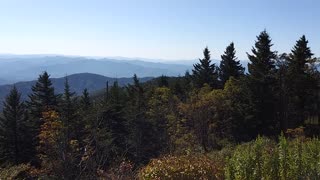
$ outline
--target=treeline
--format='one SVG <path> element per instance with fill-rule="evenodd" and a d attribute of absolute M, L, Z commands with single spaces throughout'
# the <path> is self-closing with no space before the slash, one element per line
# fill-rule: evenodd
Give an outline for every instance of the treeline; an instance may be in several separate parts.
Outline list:
<path fill-rule="evenodd" d="M 237 143 L 250 141 L 260 135 L 276 138 L 282 132 L 299 127 L 303 127 L 308 136 L 318 136 L 320 131 L 319 126 L 319 98 L 320 76 L 318 66 L 320 61 L 314 57 L 305 36 L 300 37 L 289 54 L 279 54 L 272 49 L 272 41 L 267 32 L 263 31 L 259 35 L 248 57 L 250 61 L 247 75 L 236 56 L 234 43 L 229 44 L 221 58 L 222 60 L 219 66 L 212 63 L 209 49 L 205 48 L 203 52 L 204 56 L 194 67 L 191 73 L 187 72 L 184 77 L 170 77 L 162 76 L 146 83 L 141 84 L 135 74 L 134 83 L 125 87 L 120 87 L 117 83 L 107 86 L 103 95 L 91 97 L 85 88 L 81 96 L 77 96 L 70 89 L 67 78 L 65 82 L 65 90 L 63 94 L 56 94 L 50 80 L 49 74 L 45 72 L 39 76 L 37 83 L 32 88 L 32 92 L 26 102 L 22 102 L 20 93 L 14 86 L 4 102 L 3 114 L 0 121 L 0 162 L 3 168 L 21 164 L 28 164 L 32 167 L 27 176 L 32 177 L 72 179 L 92 179 L 100 177 L 109 178 L 116 175 L 131 172 L 148 163 L 150 159 L 169 154 L 187 154 L 191 152 L 207 152 L 220 149 L 231 143 Z"/>

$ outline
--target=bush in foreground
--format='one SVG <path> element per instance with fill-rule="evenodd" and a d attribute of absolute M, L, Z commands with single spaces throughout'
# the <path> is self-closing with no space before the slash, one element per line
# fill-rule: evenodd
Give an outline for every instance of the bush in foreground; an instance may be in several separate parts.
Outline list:
<path fill-rule="evenodd" d="M 303 136 L 288 136 L 292 138 L 287 138 L 280 136 L 278 141 L 276 142 L 267 138 L 259 137 L 256 140 L 233 147 L 224 149 L 220 151 L 211 152 L 206 155 L 167 156 L 159 159 L 152 160 L 147 166 L 140 170 L 139 179 L 147 180 L 160 179 L 217 179 L 241 180 L 246 179 L 250 180 L 261 179 L 271 180 L 276 179 L 283 180 L 316 179 L 320 179 L 320 140 L 317 138 L 306 138 Z"/>
<path fill-rule="evenodd" d="M 186 155 L 184 156 L 169 156 L 157 159 L 152 160 L 149 164 L 140 171 L 139 175 L 139 179 L 145 180 L 164 179 L 178 179 L 189 180 L 198 179 L 203 180 L 208 179 L 223 179 L 223 167 L 222 163 L 213 162 L 215 161 L 204 155 Z"/>
<path fill-rule="evenodd" d="M 225 161 L 227 161 L 225 169 L 225 178 L 231 180 L 249 179 L 247 180 L 256 179 L 279 179 L 284 180 L 288 179 L 292 180 L 305 179 L 320 179 L 320 141 L 316 138 L 311 139 L 297 138 L 290 141 L 281 135 L 278 143 L 273 142 L 268 139 L 259 137 L 253 142 L 237 146 L 232 156 Z"/>
<path fill-rule="evenodd" d="M 0 168 L 0 179 L 6 179 L 10 180 L 21 179 L 25 179 L 30 178 L 29 174 L 29 170 L 31 169 L 30 165 L 26 164 L 19 164 L 19 165 L 7 167 L 5 168 Z"/>

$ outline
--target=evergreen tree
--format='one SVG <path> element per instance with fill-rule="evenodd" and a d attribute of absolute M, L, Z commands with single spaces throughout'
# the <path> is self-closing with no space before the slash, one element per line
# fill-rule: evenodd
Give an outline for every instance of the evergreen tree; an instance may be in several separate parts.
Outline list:
<path fill-rule="evenodd" d="M 109 105 L 114 106 L 122 106 L 123 98 L 124 100 L 124 95 L 121 88 L 119 86 L 118 82 L 116 81 L 112 84 L 114 85 L 110 88 L 109 95 Z"/>
<path fill-rule="evenodd" d="M 127 89 L 129 97 L 129 101 L 130 99 L 132 104 L 132 107 L 136 107 L 139 111 L 145 107 L 144 94 L 144 92 L 143 87 L 142 87 L 136 74 L 134 74 L 133 79 L 133 85 L 129 85 Z"/>
<path fill-rule="evenodd" d="M 203 59 L 199 59 L 200 63 L 194 64 L 194 69 L 192 70 L 193 74 L 193 81 L 195 86 L 199 88 L 203 86 L 205 83 L 209 85 L 214 88 L 217 88 L 218 86 L 218 77 L 217 70 L 215 64 L 211 64 L 210 53 L 210 52 L 207 46 L 203 51 L 204 57 Z"/>
<path fill-rule="evenodd" d="M 32 93 L 33 94 L 29 95 L 28 107 L 32 116 L 39 119 L 42 117 L 42 113 L 47 110 L 50 109 L 55 109 L 57 105 L 57 95 L 55 95 L 51 80 L 49 79 L 50 75 L 45 71 L 44 73 L 39 76 L 38 80 L 34 86 L 32 86 Z"/>
<path fill-rule="evenodd" d="M 94 104 L 91 101 L 89 93 L 87 89 L 85 88 L 83 91 L 82 95 L 80 98 L 80 107 L 78 110 L 77 115 L 76 128 L 76 137 L 79 143 L 79 145 L 84 151 L 85 147 L 84 146 L 85 142 L 84 142 L 90 131 L 88 128 L 90 125 L 90 118 L 87 118 L 91 116 L 94 108 Z"/>
<path fill-rule="evenodd" d="M 32 151 L 30 140 L 30 134 L 26 114 L 25 108 L 23 102 L 21 102 L 21 95 L 18 91 L 15 85 L 11 90 L 4 103 L 3 114 L 4 117 L 0 119 L 0 162 L 4 163 L 13 164 L 17 165 L 17 164 L 26 162 L 30 161 L 31 149 Z"/>
<path fill-rule="evenodd" d="M 128 129 L 130 134 L 129 138 L 130 144 L 131 150 L 130 148 L 130 153 L 134 162 L 138 163 L 138 164 L 142 163 L 146 163 L 150 157 L 152 157 L 153 153 L 150 149 L 152 141 L 151 138 L 153 134 L 152 128 L 152 124 L 148 120 L 146 116 L 146 112 L 147 108 L 146 106 L 147 102 L 146 101 L 145 92 L 136 75 L 134 75 L 133 80 L 134 81 L 133 85 L 129 85 L 127 89 L 128 95 L 128 99 L 126 109 L 126 113 L 128 121 L 129 129 Z"/>
<path fill-rule="evenodd" d="M 100 118 L 104 121 L 101 125 L 101 128 L 110 133 L 109 135 L 111 136 L 113 148 L 111 154 L 114 158 L 119 157 L 126 153 L 128 153 L 128 145 L 127 141 L 128 137 L 127 122 L 125 118 L 124 113 L 123 106 L 119 104 L 111 104 L 104 107 L 103 108 Z"/>
<path fill-rule="evenodd" d="M 237 57 L 235 55 L 236 52 L 234 47 L 234 43 L 232 42 L 226 49 L 224 53 L 221 57 L 220 68 L 219 67 L 220 72 L 219 74 L 222 84 L 224 85 L 227 80 L 232 76 L 233 77 L 238 78 L 243 75 L 244 75 L 244 68 L 240 63 L 240 61 L 237 61 Z"/>
<path fill-rule="evenodd" d="M 305 74 L 307 69 L 307 64 L 310 60 L 313 55 L 313 54 L 308 46 L 308 41 L 305 36 L 304 34 L 296 43 L 291 52 L 293 52 L 289 55 L 288 64 L 289 71 L 295 72 L 297 74 Z"/>
<path fill-rule="evenodd" d="M 292 53 L 289 55 L 287 63 L 288 63 L 288 67 L 286 79 L 286 83 L 288 90 L 289 101 L 288 106 L 289 115 L 288 120 L 289 120 L 288 124 L 289 128 L 294 128 L 303 125 L 305 118 L 304 114 L 306 111 L 307 106 L 313 104 L 311 101 L 317 99 L 312 96 L 313 90 L 316 89 L 317 82 L 311 76 L 308 72 L 312 58 L 313 54 L 308 46 L 308 41 L 304 35 L 295 43 L 297 44 L 292 48 Z"/>
<path fill-rule="evenodd" d="M 104 98 L 102 102 L 104 104 L 108 104 L 109 100 L 109 95 L 110 97 L 109 93 L 110 89 L 109 91 L 109 80 L 108 82 L 107 80 L 104 94 Z"/>
<path fill-rule="evenodd" d="M 286 77 L 288 66 L 287 60 L 288 56 L 286 53 L 284 53 L 280 55 L 277 60 L 276 65 L 277 68 L 276 75 L 277 84 L 275 88 L 275 94 L 277 98 L 277 102 L 278 102 L 276 106 L 278 116 L 277 117 L 280 123 L 280 127 L 283 132 L 285 132 L 288 126 L 286 119 L 287 115 L 288 95 L 288 90 L 286 86 Z"/>
<path fill-rule="evenodd" d="M 271 135 L 278 132 L 278 125 L 276 121 L 275 97 L 273 89 L 276 83 L 275 78 L 275 61 L 277 57 L 276 52 L 272 51 L 271 48 L 274 45 L 271 43 L 271 39 L 268 33 L 264 30 L 257 36 L 257 40 L 255 43 L 255 47 L 252 48 L 252 55 L 247 53 L 250 61 L 248 65 L 249 77 L 249 82 L 248 86 L 250 87 L 252 99 L 254 103 L 256 111 L 254 115 L 255 119 L 257 133 L 268 135 Z"/>
<path fill-rule="evenodd" d="M 64 92 L 63 97 L 62 95 L 61 114 L 61 118 L 63 123 L 66 130 L 66 136 L 69 141 L 72 137 L 75 137 L 71 133 L 78 130 L 80 127 L 76 126 L 77 117 L 76 116 L 76 106 L 75 92 L 71 92 L 68 80 L 67 76 L 65 79 Z"/>
<path fill-rule="evenodd" d="M 124 111 L 125 106 L 124 105 L 126 101 L 126 96 L 122 88 L 120 87 L 119 86 L 117 81 L 115 81 L 110 89 L 108 93 L 108 100 L 106 104 L 102 104 L 101 111 L 100 110 L 101 117 L 105 122 L 103 125 L 110 134 L 113 140 L 114 150 L 116 151 L 112 152 L 117 154 L 116 156 L 121 155 L 119 154 L 124 153 L 127 147 L 127 134 L 128 136 L 127 127 L 127 121 L 125 118 L 125 109 Z"/>
<path fill-rule="evenodd" d="M 29 100 L 27 103 L 27 107 L 30 114 L 30 120 L 31 124 L 30 124 L 32 131 L 32 144 L 34 149 L 33 152 L 35 153 L 36 149 L 39 145 L 39 138 L 40 128 L 43 123 L 43 113 L 48 111 L 57 109 L 57 105 L 58 97 L 60 96 L 55 95 L 54 90 L 54 88 L 50 79 L 50 75 L 45 71 L 43 74 L 39 75 L 38 81 L 37 81 L 35 85 L 32 86 L 32 94 L 29 95 Z M 33 158 L 32 161 L 35 165 L 39 165 L 40 164 L 39 159 L 36 155 L 36 154 L 33 154 Z"/>
<path fill-rule="evenodd" d="M 83 111 L 84 109 L 85 111 L 89 110 L 89 109 L 91 105 L 91 101 L 88 90 L 86 89 L 88 88 L 85 88 L 82 93 L 81 100 L 80 98 L 80 103 Z"/>
<path fill-rule="evenodd" d="M 82 139 L 84 131 L 84 125 L 79 116 L 77 112 L 77 102 L 76 104 L 77 99 L 75 96 L 75 92 L 72 92 L 70 88 L 69 82 L 67 77 L 65 77 L 64 90 L 61 100 L 60 109 L 61 113 L 61 117 L 60 117 L 62 128 L 61 138 L 60 136 L 62 150 L 64 155 L 64 159 L 62 163 L 65 169 L 73 169 L 73 172 L 68 172 L 68 170 L 64 170 L 62 174 L 67 177 L 76 172 L 75 171 L 79 162 L 78 158 L 80 148 L 82 148 L 83 144 Z"/>
<path fill-rule="evenodd" d="M 72 118 L 72 114 L 75 114 L 75 108 L 76 110 L 75 103 L 75 92 L 72 92 L 70 89 L 70 87 L 69 82 L 67 76 L 65 79 L 64 90 L 64 92 L 62 96 L 62 114 L 65 114 L 62 116 L 64 116 L 69 119 Z"/>
<path fill-rule="evenodd" d="M 265 30 L 261 32 L 259 36 L 257 36 L 257 40 L 255 43 L 255 47 L 252 48 L 252 55 L 251 55 L 247 53 L 249 59 L 251 63 L 248 64 L 248 70 L 251 77 L 258 80 L 263 81 L 269 76 L 273 73 L 272 72 L 275 68 L 276 52 L 270 50 L 273 45 L 271 42 L 271 39 L 268 33 Z"/>

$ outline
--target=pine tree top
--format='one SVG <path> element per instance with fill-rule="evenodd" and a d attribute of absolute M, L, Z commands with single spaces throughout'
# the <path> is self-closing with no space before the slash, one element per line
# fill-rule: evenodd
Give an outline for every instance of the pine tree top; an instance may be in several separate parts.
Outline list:
<path fill-rule="evenodd" d="M 269 75 L 275 68 L 275 61 L 277 57 L 276 52 L 271 50 L 271 47 L 274 45 L 270 42 L 272 41 L 269 35 L 266 30 L 265 30 L 261 32 L 259 36 L 257 36 L 257 40 L 255 43 L 255 47 L 252 48 L 252 54 L 251 56 L 248 52 L 247 54 L 249 59 L 251 63 L 248 63 L 248 70 L 251 76 L 255 77 L 256 78 L 262 78 Z"/>
<path fill-rule="evenodd" d="M 204 58 L 203 59 L 199 59 L 199 63 L 197 63 L 193 65 L 194 69 L 192 70 L 193 74 L 194 83 L 199 87 L 202 87 L 205 83 L 210 85 L 212 87 L 217 87 L 217 72 L 216 67 L 214 63 L 211 63 L 211 56 L 208 47 L 206 47 L 203 52 L 204 56 Z"/>
<path fill-rule="evenodd" d="M 221 59 L 220 66 L 219 71 L 220 69 L 220 80 L 221 80 L 223 84 L 232 76 L 236 78 L 244 74 L 244 69 L 240 63 L 240 62 L 241 61 L 237 60 L 235 48 L 233 42 L 231 42 L 230 45 L 228 45 L 223 55 L 221 55 Z"/>
<path fill-rule="evenodd" d="M 7 120 L 8 119 L 16 118 L 12 116 L 14 116 L 17 114 L 23 114 L 24 109 L 23 108 L 23 102 L 21 102 L 21 93 L 19 93 L 16 87 L 14 85 L 9 94 L 6 98 L 4 104 L 3 112 L 4 116 Z"/>
<path fill-rule="evenodd" d="M 310 47 L 308 47 L 308 41 L 305 36 L 304 34 L 299 40 L 297 40 L 295 45 L 291 51 L 291 54 L 289 55 L 288 62 L 288 66 L 290 71 L 294 71 L 297 73 L 302 73 L 304 72 L 306 67 L 306 62 L 307 64 L 309 59 L 310 60 L 314 54 L 311 51 Z"/>
<path fill-rule="evenodd" d="M 308 47 L 308 41 L 305 36 L 304 34 L 300 39 L 296 41 L 296 43 L 294 47 L 291 51 L 293 56 L 296 60 L 305 59 L 303 60 L 310 58 L 314 55 L 311 51 L 310 47 Z"/>

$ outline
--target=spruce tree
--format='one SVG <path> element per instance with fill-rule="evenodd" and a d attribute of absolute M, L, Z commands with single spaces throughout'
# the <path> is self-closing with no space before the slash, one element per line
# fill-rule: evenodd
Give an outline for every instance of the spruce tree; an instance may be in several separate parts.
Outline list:
<path fill-rule="evenodd" d="M 63 166 L 66 168 L 71 169 L 71 172 L 63 171 L 65 175 L 72 174 L 72 169 L 77 169 L 79 152 L 82 148 L 83 144 L 82 140 L 84 131 L 84 125 L 79 116 L 77 110 L 77 100 L 75 96 L 75 92 L 72 92 L 70 88 L 69 82 L 67 77 L 65 77 L 64 89 L 64 93 L 62 95 L 60 107 L 61 114 L 62 130 L 62 135 L 61 139 L 62 143 L 62 149 L 65 153 L 65 159 L 63 162 Z M 72 141 L 75 144 L 71 144 Z"/>
<path fill-rule="evenodd" d="M 313 96 L 313 92 L 316 88 L 316 81 L 311 76 L 308 72 L 309 65 L 312 58 L 313 54 L 308 46 L 308 41 L 304 35 L 296 42 L 296 43 L 291 52 L 287 60 L 288 66 L 287 74 L 286 79 L 286 85 L 288 89 L 288 96 L 289 100 L 288 107 L 289 112 L 288 113 L 288 120 L 289 120 L 288 124 L 289 128 L 294 128 L 303 125 L 305 118 L 304 114 L 306 111 L 307 106 L 312 104 L 311 101 L 317 99 Z"/>
<path fill-rule="evenodd" d="M 89 109 L 91 105 L 91 101 L 89 93 L 87 89 L 88 88 L 85 88 L 82 93 L 81 100 L 80 98 L 80 103 L 82 110 L 86 111 L 89 110 Z"/>
<path fill-rule="evenodd" d="M 33 94 L 29 95 L 28 107 L 32 116 L 39 119 L 42 117 L 42 113 L 50 109 L 56 109 L 57 103 L 57 97 L 58 97 L 54 92 L 54 88 L 50 79 L 50 75 L 45 71 L 44 73 L 39 76 L 38 80 L 35 85 L 32 86 L 32 93 Z"/>
<path fill-rule="evenodd" d="M 116 80 L 113 84 L 113 85 L 110 89 L 109 94 L 110 98 L 109 96 L 109 105 L 114 106 L 122 106 L 123 98 L 124 97 L 122 93 L 122 89 L 119 86 L 118 82 Z"/>
<path fill-rule="evenodd" d="M 39 138 L 40 128 L 43 123 L 43 113 L 52 110 L 56 110 L 57 108 L 57 103 L 58 97 L 54 92 L 54 88 L 50 79 L 50 75 L 45 71 L 43 74 L 39 75 L 39 77 L 35 85 L 32 86 L 32 94 L 29 95 L 29 101 L 27 101 L 27 108 L 30 114 L 29 119 L 30 117 L 30 124 L 32 131 L 32 144 L 34 149 L 33 152 L 36 152 L 35 148 L 39 146 Z M 39 159 L 36 154 L 33 154 L 33 158 L 32 161 L 35 165 L 39 165 L 40 163 Z"/>
<path fill-rule="evenodd" d="M 219 73 L 219 77 L 223 85 L 224 85 L 227 80 L 232 76 L 233 77 L 238 78 L 243 75 L 244 75 L 244 68 L 237 59 L 237 58 L 235 55 L 236 52 L 234 47 L 234 43 L 232 42 L 226 49 L 224 53 L 221 57 L 220 68 L 219 67 L 220 72 Z"/>
<path fill-rule="evenodd" d="M 75 136 L 71 134 L 71 133 L 78 130 L 79 127 L 76 126 L 76 105 L 75 92 L 71 92 L 68 79 L 66 76 L 65 81 L 64 93 L 62 96 L 61 113 L 61 117 L 63 121 L 66 131 L 67 139 L 70 139 Z"/>
<path fill-rule="evenodd" d="M 71 118 L 71 114 L 74 114 L 75 112 L 76 107 L 75 102 L 75 92 L 72 92 L 70 89 L 70 87 L 69 82 L 67 76 L 65 79 L 64 88 L 64 92 L 62 96 L 62 114 L 65 113 L 69 113 L 64 115 L 65 116 L 69 118 Z"/>
<path fill-rule="evenodd" d="M 280 123 L 280 127 L 283 132 L 285 132 L 288 126 L 287 117 L 288 93 L 288 91 L 286 85 L 286 77 L 288 66 L 287 60 L 288 56 L 286 53 L 282 53 L 284 54 L 280 54 L 277 60 L 276 65 L 277 69 L 276 74 L 276 78 L 277 84 L 275 88 L 275 94 L 277 98 L 277 102 L 278 102 L 276 106 L 278 116 L 277 119 L 278 119 Z"/>
<path fill-rule="evenodd" d="M 271 47 L 274 45 L 271 43 L 271 39 L 268 33 L 265 30 L 261 32 L 259 36 L 257 36 L 257 40 L 255 43 L 255 47 L 252 48 L 252 55 L 251 55 L 247 53 L 249 59 L 251 63 L 248 64 L 248 70 L 251 77 L 255 79 L 260 81 L 264 81 L 267 77 L 271 75 L 275 68 L 275 61 L 277 56 L 275 51 L 271 51 Z"/>
<path fill-rule="evenodd" d="M 146 117 L 146 106 L 145 93 L 143 88 L 139 81 L 138 76 L 137 78 L 136 73 L 133 77 L 133 84 L 127 87 L 128 99 L 126 109 L 126 117 L 128 120 L 128 124 L 130 128 L 128 130 L 130 134 L 129 138 L 130 146 L 130 154 L 135 162 L 141 163 L 142 162 L 146 162 L 149 156 L 149 152 L 145 151 L 148 147 L 148 142 L 150 135 L 151 126 Z"/>
<path fill-rule="evenodd" d="M 0 119 L 0 162 L 4 163 L 13 164 L 17 165 L 17 164 L 26 162 L 30 161 L 30 157 L 32 149 L 30 141 L 31 140 L 30 135 L 26 113 L 24 104 L 21 101 L 21 95 L 18 91 L 15 85 L 11 90 L 4 103 L 3 114 L 3 118 Z"/>
<path fill-rule="evenodd" d="M 257 133 L 268 135 L 272 135 L 278 132 L 278 125 L 276 121 L 276 114 L 275 103 L 276 105 L 275 94 L 272 88 L 276 85 L 275 76 L 275 61 L 277 57 L 276 52 L 272 51 L 271 48 L 274 45 L 271 43 L 271 39 L 268 33 L 264 30 L 257 36 L 257 40 L 255 43 L 255 47 L 252 48 L 252 55 L 247 53 L 250 61 L 248 65 L 249 76 L 249 86 L 251 90 L 250 94 L 252 98 L 255 108 L 256 113 L 252 114 L 255 118 L 256 127 Z"/>
<path fill-rule="evenodd" d="M 133 79 L 133 85 L 129 85 L 127 90 L 128 90 L 129 99 L 133 101 L 130 101 L 133 103 L 132 106 L 137 108 L 140 111 L 145 105 L 144 96 L 144 92 L 143 87 L 142 87 L 136 74 L 134 74 Z"/>
<path fill-rule="evenodd" d="M 211 64 L 210 53 L 210 52 L 207 46 L 203 51 L 204 57 L 203 59 L 199 59 L 200 62 L 196 64 L 193 65 L 194 67 L 193 71 L 192 69 L 193 75 L 193 79 L 194 85 L 198 88 L 203 87 L 204 84 L 207 84 L 214 88 L 217 88 L 218 86 L 218 77 L 217 70 L 215 64 Z"/>

